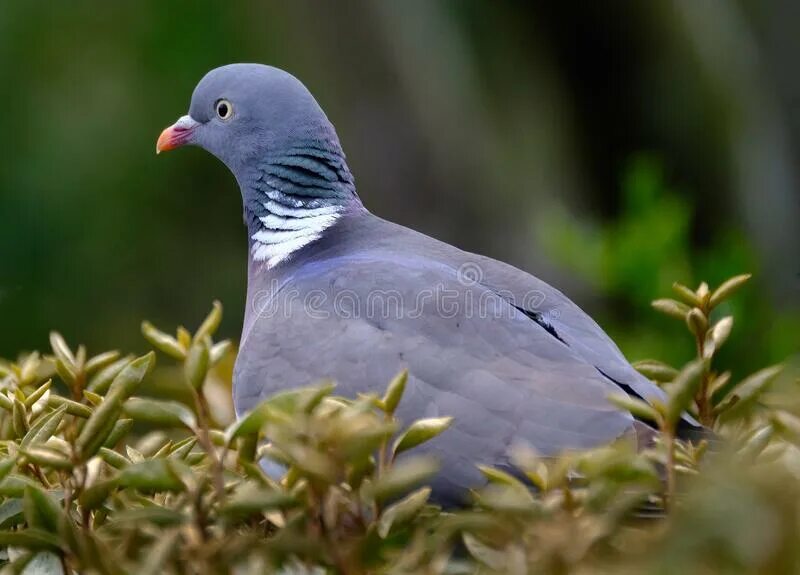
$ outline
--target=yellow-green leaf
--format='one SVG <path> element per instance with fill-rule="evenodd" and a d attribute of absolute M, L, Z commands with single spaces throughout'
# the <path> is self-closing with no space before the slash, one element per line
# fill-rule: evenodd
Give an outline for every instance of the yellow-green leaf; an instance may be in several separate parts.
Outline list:
<path fill-rule="evenodd" d="M 165 401 L 132 397 L 126 401 L 122 408 L 125 414 L 137 421 L 147 422 L 162 427 L 185 427 L 191 429 L 195 428 L 196 422 L 194 414 L 187 406 L 174 401 Z"/>
<path fill-rule="evenodd" d="M 613 394 L 609 396 L 609 401 L 618 407 L 631 413 L 634 417 L 648 421 L 655 422 L 659 421 L 660 417 L 658 411 L 646 402 L 630 396 L 626 394 Z"/>
<path fill-rule="evenodd" d="M 397 462 L 372 483 L 364 486 L 366 496 L 380 502 L 387 500 L 407 492 L 432 477 L 439 469 L 438 463 L 432 458 L 425 456 L 410 458 Z"/>
<path fill-rule="evenodd" d="M 441 417 L 439 418 L 430 418 L 418 420 L 411 424 L 408 428 L 395 442 L 393 449 L 393 454 L 396 455 L 417 446 L 434 438 L 446 430 L 451 424 L 454 418 L 450 417 Z"/>
<path fill-rule="evenodd" d="M 223 308 L 221 302 L 215 300 L 211 311 L 198 329 L 193 339 L 196 342 L 212 336 L 217 330 L 222 320 Z"/>
<path fill-rule="evenodd" d="M 378 533 L 381 538 L 386 538 L 393 526 L 402 525 L 406 524 L 414 519 L 425 506 L 431 494 L 431 487 L 423 487 L 390 506 L 384 510 L 378 522 Z"/>
<path fill-rule="evenodd" d="M 664 299 L 658 299 L 652 302 L 652 307 L 658 311 L 677 319 L 684 320 L 689 312 L 691 308 L 685 304 L 671 299 L 666 298 Z"/>
<path fill-rule="evenodd" d="M 210 356 L 209 343 L 208 339 L 206 338 L 194 341 L 189 349 L 184 366 L 184 373 L 188 382 L 193 388 L 198 389 L 202 386 L 208 373 Z"/>
<path fill-rule="evenodd" d="M 715 290 L 709 299 L 709 307 L 713 308 L 720 304 L 721 302 L 730 297 L 752 277 L 751 274 L 743 274 L 734 277 L 727 280 Z"/>
<path fill-rule="evenodd" d="M 408 378 L 408 369 L 402 371 L 390 382 L 382 399 L 381 400 L 384 411 L 389 414 L 393 414 L 395 411 L 403 395 Z"/>
<path fill-rule="evenodd" d="M 143 321 L 141 325 L 141 331 L 146 340 L 157 349 L 170 356 L 181 361 L 185 359 L 187 351 L 175 338 L 159 330 L 151 323 L 147 321 Z"/>

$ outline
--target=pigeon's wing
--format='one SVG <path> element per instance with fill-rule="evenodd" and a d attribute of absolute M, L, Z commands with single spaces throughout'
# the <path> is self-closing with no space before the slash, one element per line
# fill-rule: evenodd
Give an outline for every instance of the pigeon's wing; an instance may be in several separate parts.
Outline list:
<path fill-rule="evenodd" d="M 634 369 L 614 342 L 594 320 L 560 291 L 534 276 L 507 264 L 482 256 L 470 254 L 469 260 L 485 274 L 482 280 L 484 285 L 507 298 L 510 303 L 526 313 L 534 320 L 547 329 L 549 333 L 569 346 L 575 353 L 597 369 L 601 374 L 621 387 L 630 394 L 648 400 L 665 400 L 665 393 L 653 382 Z M 683 414 L 680 430 L 688 436 L 705 433 L 704 428 L 688 414 Z"/>
<path fill-rule="evenodd" d="M 460 275 L 470 277 L 496 293 L 542 326 L 554 337 L 565 343 L 577 355 L 596 368 L 601 374 L 633 395 L 651 401 L 665 399 L 665 394 L 658 386 L 634 369 L 614 342 L 592 318 L 560 291 L 533 275 L 507 264 L 488 257 L 466 252 L 407 228 L 383 221 L 379 226 L 392 241 L 419 253 L 425 253 L 457 269 Z M 688 436 L 704 435 L 706 431 L 692 416 L 684 413 L 679 431 Z"/>
<path fill-rule="evenodd" d="M 370 251 L 306 263 L 250 299 L 251 317 L 236 367 L 234 392 L 237 411 L 241 413 L 275 391 L 332 376 L 339 384 L 339 394 L 350 396 L 366 392 L 380 393 L 392 376 L 404 368 L 410 369 L 407 391 L 397 414 L 406 423 L 421 417 L 454 416 L 453 427 L 431 443 L 430 448 L 443 462 L 443 470 L 435 486 L 441 495 L 458 494 L 482 481 L 474 463 L 506 465 L 508 448 L 516 442 L 526 442 L 545 454 L 597 445 L 634 431 L 632 416 L 611 406 L 606 397 L 620 389 L 572 349 L 497 293 L 441 261 Z"/>

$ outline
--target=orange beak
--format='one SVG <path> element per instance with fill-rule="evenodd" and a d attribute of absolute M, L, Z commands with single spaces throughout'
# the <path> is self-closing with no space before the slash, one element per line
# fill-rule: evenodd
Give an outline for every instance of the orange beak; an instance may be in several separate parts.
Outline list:
<path fill-rule="evenodd" d="M 168 151 L 182 146 L 189 143 L 192 135 L 199 123 L 188 115 L 182 117 L 176 122 L 162 131 L 157 141 L 156 152 L 158 154 L 163 151 Z"/>

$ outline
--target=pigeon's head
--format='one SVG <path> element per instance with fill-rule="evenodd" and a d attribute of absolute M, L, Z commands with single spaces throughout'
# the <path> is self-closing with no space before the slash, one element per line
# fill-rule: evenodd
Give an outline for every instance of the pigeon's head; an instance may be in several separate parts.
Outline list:
<path fill-rule="evenodd" d="M 257 64 L 233 64 L 211 70 L 197 85 L 192 96 L 189 112 L 161 133 L 157 143 L 157 152 L 165 151 L 189 144 L 201 147 L 220 159 L 239 177 L 254 163 L 259 162 L 264 156 L 279 153 L 289 149 L 309 145 L 340 153 L 339 142 L 333 127 L 311 94 L 300 81 L 290 74 L 274 67 Z"/>

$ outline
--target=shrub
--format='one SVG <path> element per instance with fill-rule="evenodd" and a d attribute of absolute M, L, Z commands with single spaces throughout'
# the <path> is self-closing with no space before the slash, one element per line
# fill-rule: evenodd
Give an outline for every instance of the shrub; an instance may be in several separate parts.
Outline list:
<path fill-rule="evenodd" d="M 797 380 L 773 366 L 737 382 L 714 365 L 715 354 L 731 333 L 733 318 L 712 319 L 716 306 L 747 281 L 740 275 L 712 291 L 704 283 L 696 291 L 676 284 L 677 299 L 655 301 L 656 308 L 687 323 L 699 357 L 681 370 L 653 360 L 637 363 L 639 371 L 665 385 L 668 401 L 649 405 L 623 395 L 609 398 L 662 431 L 655 447 L 639 452 L 627 441 L 546 459 L 523 445 L 513 448 L 512 460 L 530 485 L 499 469 L 482 468 L 488 484 L 475 492 L 472 507 L 445 511 L 432 504 L 426 482 L 437 470 L 437 462 L 414 452 L 417 446 L 448 430 L 450 418 L 422 419 L 404 426 L 393 416 L 405 388 L 406 373 L 398 374 L 382 396 L 336 397 L 334 384 L 325 382 L 272 396 L 238 420 L 224 426 L 209 400 L 215 368 L 231 359 L 230 342 L 212 342 L 223 311 L 218 303 L 194 334 L 180 327 L 174 337 L 145 322 L 142 335 L 180 367 L 161 374 L 161 396 L 146 396 L 156 353 L 135 358 L 113 351 L 90 356 L 82 345 L 73 351 L 58 333 L 51 334 L 51 354 L 30 353 L 0 365 L 0 544 L 4 573 L 421 573 L 482 573 L 725 572 L 792 572 L 800 567 L 798 485 L 800 426 Z M 676 438 L 676 420 L 687 409 L 718 434 L 713 446 L 685 443 Z M 262 463 L 286 470 L 279 482 L 264 473 Z"/>

